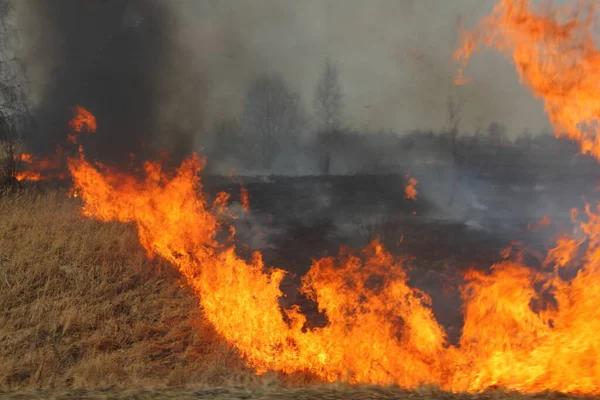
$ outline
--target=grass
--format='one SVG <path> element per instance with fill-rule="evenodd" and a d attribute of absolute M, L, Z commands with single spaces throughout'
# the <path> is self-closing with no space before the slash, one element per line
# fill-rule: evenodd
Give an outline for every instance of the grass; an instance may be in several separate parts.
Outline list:
<path fill-rule="evenodd" d="M 10 389 L 49 388 L 77 388 L 187 385 L 194 383 L 220 385 L 254 379 L 252 375 L 232 348 L 216 335 L 210 324 L 203 320 L 197 299 L 187 288 L 179 274 L 168 264 L 159 260 L 148 260 L 138 242 L 134 227 L 121 224 L 102 223 L 79 216 L 77 200 L 67 199 L 64 194 L 24 192 L 16 195 L 7 195 L 0 197 L 0 359 L 0 388 Z"/>
<path fill-rule="evenodd" d="M 306 384 L 302 377 L 255 376 L 235 351 L 216 334 L 210 324 L 204 320 L 198 301 L 172 266 L 161 260 L 149 260 L 140 246 L 133 226 L 113 223 L 103 223 L 80 217 L 78 200 L 68 198 L 62 193 L 25 191 L 0 196 L 0 398 L 17 399 L 151 399 L 155 398 L 256 399 L 412 399 L 533 398 L 496 391 L 475 396 L 450 394 L 426 388 L 414 392 L 391 387 Z"/>
<path fill-rule="evenodd" d="M 452 394 L 428 388 L 412 391 L 408 391 L 393 387 L 361 386 L 337 385 L 328 385 L 291 388 L 277 385 L 248 388 L 240 387 L 219 387 L 190 389 L 170 388 L 156 390 L 146 389 L 124 390 L 80 390 L 52 391 L 0 392 L 0 398 L 17 400 L 44 399 L 62 400 L 73 399 L 102 399 L 106 400 L 123 399 L 189 399 L 240 400 L 244 399 L 267 400 L 283 399 L 288 400 L 389 400 L 393 399 L 430 400 L 434 399 L 445 400 L 516 400 L 559 399 L 564 400 L 577 399 L 577 396 L 568 396 L 552 393 L 529 395 L 499 391 L 491 391 L 475 395 L 461 394 Z"/>

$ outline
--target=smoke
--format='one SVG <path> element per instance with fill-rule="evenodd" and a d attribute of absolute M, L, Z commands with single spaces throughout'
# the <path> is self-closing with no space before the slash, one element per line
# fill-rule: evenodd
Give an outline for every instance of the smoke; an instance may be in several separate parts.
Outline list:
<path fill-rule="evenodd" d="M 494 1 L 464 0 L 441 3 L 434 8 L 421 1 L 327 1 L 280 2 L 269 0 L 250 1 L 66 0 L 27 0 L 16 2 L 19 28 L 22 33 L 22 57 L 26 63 L 39 129 L 34 145 L 36 151 L 49 151 L 62 140 L 70 105 L 81 104 L 96 114 L 100 122 L 98 134 L 87 144 L 97 158 L 110 160 L 126 158 L 129 153 L 143 154 L 157 148 L 166 148 L 179 155 L 204 146 L 210 148 L 215 139 L 212 132 L 216 121 L 240 116 L 246 89 L 252 80 L 265 73 L 280 72 L 292 89 L 300 94 L 306 109 L 311 112 L 316 83 L 326 58 L 330 57 L 340 68 L 347 126 L 367 130 L 390 129 L 400 133 L 415 129 L 441 129 L 447 124 L 446 99 L 451 95 L 464 104 L 462 130 L 473 131 L 475 126 L 497 120 L 506 124 L 510 135 L 520 134 L 526 127 L 537 133 L 548 125 L 541 106 L 525 93 L 510 65 L 497 55 L 483 54 L 467 71 L 473 82 L 468 86 L 456 87 L 453 82 L 456 66 L 450 58 L 458 40 L 458 19 L 468 27 L 492 8 Z"/>
<path fill-rule="evenodd" d="M 479 123 L 486 126 L 493 121 L 500 121 L 507 126 L 509 135 L 515 136 L 527 129 L 538 132 L 549 126 L 541 104 L 533 99 L 520 84 L 512 66 L 499 55 L 491 52 L 479 55 L 467 72 L 472 81 L 470 85 L 455 87 L 454 80 L 457 66 L 451 56 L 459 41 L 459 18 L 467 28 L 473 26 L 480 17 L 489 13 L 495 0 L 461 0 L 440 3 L 433 7 L 426 2 L 412 0 L 408 1 L 380 0 L 365 2 L 361 0 L 309 0 L 298 2 L 220 0 L 196 2 L 169 1 L 168 6 L 178 17 L 177 42 L 189 55 L 191 61 L 210 78 L 210 98 L 208 115 L 228 116 L 239 114 L 248 81 L 263 73 L 280 72 L 295 91 L 300 93 L 308 110 L 312 111 L 315 88 L 326 58 L 330 57 L 339 66 L 346 107 L 345 124 L 363 130 L 389 129 L 401 133 L 415 129 L 442 129 L 447 123 L 446 100 L 451 95 L 464 104 L 462 130 L 473 131 Z"/>
<path fill-rule="evenodd" d="M 99 122 L 97 134 L 86 137 L 85 144 L 94 157 L 113 162 L 125 161 L 131 152 L 143 157 L 159 147 L 168 149 L 176 156 L 189 152 L 192 146 L 192 139 L 202 125 L 203 82 L 189 72 L 190 66 L 174 46 L 171 33 L 175 22 L 169 8 L 162 2 L 135 0 L 61 0 L 57 1 L 34 0 L 26 2 L 17 2 L 19 24 L 22 28 L 22 56 L 27 67 L 30 84 L 30 94 L 39 128 L 30 144 L 36 152 L 52 152 L 57 144 L 62 144 L 66 133 L 66 123 L 71 117 L 70 106 L 82 105 L 95 114 Z"/>

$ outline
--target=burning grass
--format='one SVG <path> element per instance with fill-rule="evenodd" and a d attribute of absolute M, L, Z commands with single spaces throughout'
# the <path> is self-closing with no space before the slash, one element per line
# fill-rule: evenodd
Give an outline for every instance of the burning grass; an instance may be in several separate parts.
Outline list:
<path fill-rule="evenodd" d="M 249 399 L 264 400 L 284 399 L 356 400 L 384 400 L 399 399 L 426 400 L 436 399 L 443 400 L 470 400 L 475 398 L 481 400 L 512 400 L 559 399 L 563 400 L 583 398 L 579 397 L 548 393 L 533 395 L 528 395 L 499 391 L 492 391 L 479 394 L 475 397 L 467 394 L 451 394 L 428 388 L 412 391 L 408 391 L 392 387 L 335 385 L 288 388 L 279 385 L 250 388 L 239 387 L 221 387 L 192 389 L 170 388 L 157 390 L 151 389 L 123 390 L 75 390 L 48 392 L 35 391 L 15 393 L 4 393 L 0 390 L 0 397 L 14 400 L 35 399 L 110 399 L 194 399 L 233 400 Z"/>
<path fill-rule="evenodd" d="M 0 355 L 0 388 L 19 392 L 0 392 L 2 398 L 211 398 L 215 399 L 238 398 L 272 399 L 277 398 L 318 398 L 322 399 L 361 398 L 383 399 L 472 398 L 468 395 L 450 394 L 427 388 L 411 391 L 390 387 L 356 386 L 337 384 L 292 388 L 306 378 L 289 379 L 286 386 L 271 374 L 258 379 L 243 362 L 232 347 L 226 344 L 203 317 L 197 298 L 173 266 L 162 260 L 148 260 L 133 226 L 115 223 L 103 223 L 80 217 L 78 201 L 56 192 L 38 193 L 29 191 L 0 197 Z M 476 395 L 480 398 L 533 398 L 537 397 L 495 391 Z M 150 387 L 154 389 L 132 389 L 132 387 Z"/>
<path fill-rule="evenodd" d="M 76 215 L 73 202 L 59 200 L 56 194 L 5 196 L 0 205 L 2 220 L 2 275 L 6 291 L 2 291 L 3 314 L 0 350 L 8 359 L 0 368 L 2 383 L 9 387 L 63 387 L 209 384 L 238 380 L 252 382 L 252 374 L 223 338 L 244 356 L 244 361 L 261 375 L 272 370 L 303 377 L 306 370 L 323 381 L 386 385 L 392 383 L 415 392 L 400 391 L 390 397 L 412 397 L 425 385 L 434 385 L 457 392 L 484 392 L 490 388 L 504 387 L 529 393 L 557 390 L 569 393 L 599 394 L 600 348 L 594 334 L 600 329 L 597 294 L 600 288 L 600 206 L 587 205 L 581 219 L 574 211 L 575 236 L 561 238 L 546 257 L 543 270 L 532 269 L 518 258 L 504 260 L 485 272 L 472 270 L 464 274 L 465 284 L 461 287 L 464 316 L 462 334 L 456 346 L 449 345 L 448 336 L 431 311 L 431 297 L 408 284 L 405 259 L 394 257 L 377 241 L 360 252 L 343 248 L 338 256 L 315 260 L 302 281 L 302 292 L 327 313 L 328 325 L 318 329 L 305 329 L 306 317 L 296 308 L 281 313 L 279 302 L 284 271 L 264 264 L 258 252 L 249 261 L 236 254 L 235 247 L 218 239 L 223 225 L 218 217 L 226 212 L 227 195 L 222 193 L 212 205 L 205 199 L 198 174 L 205 164 L 195 155 L 185 160 L 177 170 L 168 174 L 160 163 L 145 163 L 143 179 L 86 160 L 82 146 L 78 156 L 67 159 L 76 195 L 84 200 L 83 215 L 107 224 L 80 220 Z M 531 12 L 527 0 L 503 0 L 482 26 L 488 35 L 467 34 L 459 58 L 468 59 L 475 45 L 485 43 L 512 54 L 522 79 L 543 99 L 556 131 L 580 142 L 582 152 L 600 158 L 597 122 L 598 109 L 589 93 L 596 93 L 599 54 L 590 37 L 588 20 L 572 20 L 566 27 Z M 168 260 L 185 278 L 185 282 L 158 261 L 149 262 L 146 256 Z M 577 74 L 580 58 L 592 78 L 583 79 Z M 546 52 L 535 53 L 540 36 L 545 36 Z M 579 272 L 566 279 L 559 272 L 570 266 Z M 372 277 L 384 278 L 379 286 L 370 283 Z M 136 236 L 129 225 L 115 225 L 116 221 L 137 226 Z M 297 397 L 335 397 L 299 393 Z M 554 76 L 568 76 L 565 82 L 555 82 Z M 557 108 L 573 96 L 578 100 Z M 583 132 L 581 124 L 593 125 Z"/>
<path fill-rule="evenodd" d="M 0 198 L 0 387 L 7 389 L 92 387 L 112 386 L 116 387 L 182 385 L 194 383 L 219 384 L 250 381 L 253 377 L 234 350 L 216 335 L 211 325 L 203 319 L 198 300 L 176 271 L 167 263 L 159 260 L 149 261 L 139 243 L 135 229 L 131 226 L 114 223 L 104 223 L 82 218 L 78 210 L 79 203 L 61 193 L 40 194 L 27 192 Z"/>

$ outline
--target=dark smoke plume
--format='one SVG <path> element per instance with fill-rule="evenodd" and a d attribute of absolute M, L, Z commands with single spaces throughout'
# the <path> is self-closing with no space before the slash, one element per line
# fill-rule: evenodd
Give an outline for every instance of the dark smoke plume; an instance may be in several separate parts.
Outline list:
<path fill-rule="evenodd" d="M 99 123 L 97 132 L 82 139 L 89 154 L 99 160 L 116 163 L 125 161 L 132 153 L 141 158 L 150 157 L 159 147 L 168 149 L 176 159 L 191 150 L 193 130 L 165 122 L 163 105 L 169 94 L 168 76 L 178 75 L 177 65 L 171 61 L 177 50 L 172 44 L 170 32 L 175 21 L 165 2 L 143 0 L 33 0 L 28 11 L 34 13 L 44 31 L 36 34 L 37 48 L 42 48 L 51 53 L 44 60 L 51 64 L 50 70 L 36 114 L 39 128 L 31 150 L 39 152 L 52 152 L 56 145 L 64 142 L 68 121 L 71 116 L 70 105 L 82 105 L 95 114 Z M 201 112 L 201 105 L 196 101 L 195 115 Z M 36 62 L 35 55 L 31 53 L 29 63 Z"/>

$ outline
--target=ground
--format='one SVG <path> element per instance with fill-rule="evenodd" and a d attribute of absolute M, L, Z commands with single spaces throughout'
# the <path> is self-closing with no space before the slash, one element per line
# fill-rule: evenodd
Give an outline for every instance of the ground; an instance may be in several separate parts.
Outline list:
<path fill-rule="evenodd" d="M 235 350 L 216 334 L 210 324 L 204 320 L 198 301 L 172 266 L 159 259 L 148 259 L 140 246 L 134 226 L 114 223 L 102 223 L 81 217 L 79 200 L 67 197 L 65 192 L 38 189 L 0 195 L 0 377 L 0 398 L 43 399 L 99 398 L 108 399 L 125 398 L 288 399 L 487 398 L 526 398 L 497 391 L 470 396 L 449 394 L 425 388 L 417 391 L 405 391 L 395 388 L 325 385 L 305 377 L 257 376 L 244 363 Z M 431 240 L 438 242 L 441 235 L 448 239 L 469 236 L 458 226 L 410 222 L 400 223 L 386 221 L 376 229 L 387 227 L 389 239 L 418 231 L 418 240 L 407 239 L 408 246 L 397 250 L 417 254 Z M 303 252 L 286 245 L 291 243 L 315 250 L 315 224 L 305 224 L 288 222 L 269 258 L 291 258 Z M 415 284 L 434 290 L 437 277 L 444 269 L 438 262 L 457 250 L 454 245 L 444 249 L 437 246 L 439 254 L 420 266 L 421 270 L 437 271 L 431 284 L 430 274 L 415 274 Z M 477 234 L 472 235 L 482 253 L 464 252 L 487 263 L 499 246 Z M 338 245 L 336 236 L 323 227 L 321 252 Z M 467 265 L 469 260 L 458 257 L 441 264 Z M 451 327 L 458 322 L 447 309 L 436 312 L 451 315 L 444 323 Z M 355 234 L 367 240 L 371 234 L 358 230 Z M 420 203 L 415 206 L 424 211 L 428 204 Z M 309 236 L 313 242 L 301 243 Z"/>
<path fill-rule="evenodd" d="M 173 388 L 169 389 L 111 390 L 94 390 L 46 391 L 0 392 L 0 398 L 19 400 L 32 399 L 64 400 L 79 399 L 136 399 L 140 400 L 149 399 L 185 399 L 240 400 L 244 399 L 267 400 L 281 399 L 286 400 L 384 400 L 390 399 L 409 400 L 500 400 L 557 399 L 566 400 L 575 399 L 579 397 L 548 393 L 533 395 L 526 395 L 493 391 L 476 395 L 460 394 L 452 394 L 425 388 L 421 390 L 407 391 L 395 388 L 379 387 L 355 387 L 340 385 L 330 385 L 299 388 L 269 387 L 256 388 L 222 387 L 195 389 L 185 389 Z"/>

